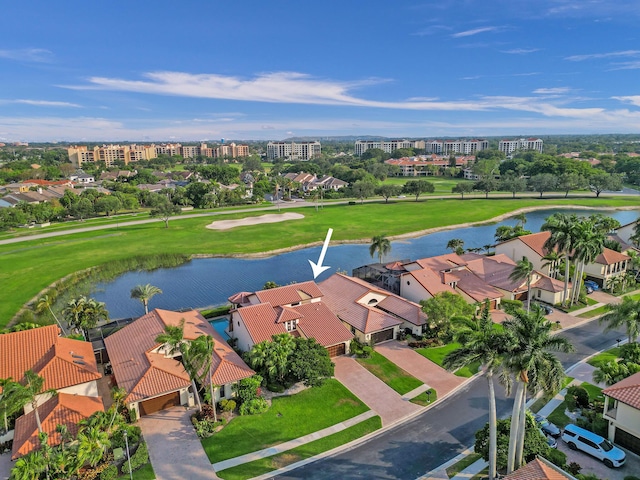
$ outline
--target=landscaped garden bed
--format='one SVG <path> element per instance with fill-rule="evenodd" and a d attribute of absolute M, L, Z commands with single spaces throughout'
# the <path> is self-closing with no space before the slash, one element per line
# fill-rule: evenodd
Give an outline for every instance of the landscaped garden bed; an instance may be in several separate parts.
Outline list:
<path fill-rule="evenodd" d="M 208 438 L 202 439 L 202 443 L 209 460 L 214 463 L 259 450 L 318 431 L 368 411 L 368 407 L 336 380 L 330 378 L 322 386 L 304 390 L 296 395 L 274 398 L 270 409 L 266 412 L 256 415 L 236 417 L 221 431 Z"/>

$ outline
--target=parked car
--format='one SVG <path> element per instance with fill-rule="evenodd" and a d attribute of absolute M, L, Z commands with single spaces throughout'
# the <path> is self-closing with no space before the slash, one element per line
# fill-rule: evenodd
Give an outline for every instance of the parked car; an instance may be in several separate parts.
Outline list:
<path fill-rule="evenodd" d="M 545 435 L 545 437 L 547 441 L 548 446 L 551 448 L 557 448 L 557 440 L 551 436 L 547 435 Z M 544 436 L 544 432 L 541 431 L 543 430 L 540 430 L 543 434 Z"/>
<path fill-rule="evenodd" d="M 594 289 L 588 286 L 586 288 L 586 293 L 589 294 L 593 293 Z"/>
<path fill-rule="evenodd" d="M 555 438 L 559 437 L 561 433 L 559 428 L 554 424 L 550 422 L 544 417 L 538 414 L 534 414 L 534 418 L 536 422 L 545 435 L 549 435 Z"/>
<path fill-rule="evenodd" d="M 564 429 L 561 438 L 573 450 L 580 450 L 602 461 L 608 468 L 621 467 L 626 462 L 626 455 L 624 451 L 614 445 L 608 440 L 592 432 L 572 424 L 568 424 Z"/>
<path fill-rule="evenodd" d="M 537 302 L 534 302 L 534 304 L 540 307 L 545 315 L 549 315 L 550 314 L 554 311 L 552 307 L 546 304 L 541 303 Z"/>
<path fill-rule="evenodd" d="M 585 287 L 590 288 L 594 291 L 596 291 L 600 289 L 599 284 L 592 280 L 585 280 L 584 283 Z"/>

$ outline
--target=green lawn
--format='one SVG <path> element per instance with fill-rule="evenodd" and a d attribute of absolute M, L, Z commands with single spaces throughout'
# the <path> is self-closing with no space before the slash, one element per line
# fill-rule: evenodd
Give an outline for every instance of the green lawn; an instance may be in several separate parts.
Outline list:
<path fill-rule="evenodd" d="M 380 417 L 376 416 L 342 431 L 306 444 L 302 446 L 274 456 L 262 459 L 217 472 L 217 475 L 225 480 L 242 480 L 252 478 L 319 454 L 350 442 L 381 428 L 381 421 Z"/>
<path fill-rule="evenodd" d="M 415 351 L 438 365 L 442 367 L 445 356 L 450 352 L 460 347 L 460 343 L 453 342 L 451 343 L 440 347 L 422 348 L 416 349 Z M 480 362 L 474 362 L 453 372 L 458 376 L 468 378 L 476 374 L 480 366 Z"/>
<path fill-rule="evenodd" d="M 155 480 L 156 476 L 152 466 L 150 462 L 140 468 L 132 472 L 133 480 Z M 128 479 L 130 478 L 129 474 L 124 474 L 117 477 L 117 478 L 122 479 Z"/>
<path fill-rule="evenodd" d="M 381 232 L 390 236 L 468 222 L 482 222 L 522 207 L 559 205 L 608 206 L 621 206 L 631 204 L 637 199 L 609 198 L 533 199 L 447 199 L 429 200 L 425 198 L 418 202 L 405 202 L 346 205 L 327 205 L 317 213 L 314 208 L 299 208 L 286 210 L 304 215 L 304 219 L 289 222 L 241 227 L 223 231 L 215 231 L 204 228 L 214 220 L 210 217 L 171 220 L 167 230 L 161 222 L 142 225 L 130 225 L 121 222 L 112 228 L 94 232 L 77 233 L 48 239 L 30 240 L 18 244 L 0 245 L 0 324 L 0 328 L 7 324 L 19 309 L 52 283 L 69 274 L 91 267 L 144 254 L 204 254 L 225 256 L 237 254 L 255 253 L 321 242 L 328 228 L 334 228 L 332 242 L 360 239 L 364 241 Z M 248 210 L 242 213 L 224 215 L 214 219 L 229 219 L 260 215 L 265 213 Z"/>
<path fill-rule="evenodd" d="M 603 389 L 597 386 L 587 382 L 584 382 L 580 385 L 587 390 L 591 402 L 598 400 L 603 401 L 605 397 L 601 394 Z"/>
<path fill-rule="evenodd" d="M 460 472 L 474 463 L 483 457 L 477 453 L 473 453 L 466 456 L 462 459 L 453 465 L 446 469 L 447 477 L 452 478 Z"/>
<path fill-rule="evenodd" d="M 370 372 L 381 380 L 398 393 L 403 395 L 423 385 L 423 383 L 399 367 L 382 355 L 377 352 L 373 351 L 369 358 L 357 358 L 356 360 Z"/>
<path fill-rule="evenodd" d="M 629 295 L 629 299 L 630 298 L 635 301 L 640 300 L 640 293 L 633 295 Z"/>
<path fill-rule="evenodd" d="M 326 381 L 323 386 L 305 390 L 295 395 L 275 398 L 270 409 L 264 414 L 236 417 L 222 430 L 211 437 L 201 441 L 211 463 L 215 463 L 259 450 L 318 431 L 360 414 L 369 409 L 337 380 L 332 379 Z"/>
<path fill-rule="evenodd" d="M 420 394 L 410 400 L 410 402 L 421 406 L 427 406 L 436 401 L 437 399 L 437 393 L 435 389 L 432 388 Z"/>
<path fill-rule="evenodd" d="M 562 401 L 548 416 L 547 419 L 552 423 L 553 423 L 560 428 L 564 428 L 567 424 L 571 423 L 571 419 L 564 413 L 567 407 L 566 401 Z"/>
<path fill-rule="evenodd" d="M 606 363 L 611 361 L 615 361 L 619 358 L 620 354 L 620 347 L 615 347 L 600 353 L 596 355 L 587 361 L 588 364 L 597 367 L 602 363 Z"/>
<path fill-rule="evenodd" d="M 424 194 L 420 196 L 439 195 L 453 195 L 452 189 L 457 183 L 470 182 L 473 181 L 456 178 L 453 179 L 448 177 L 433 177 L 389 177 L 381 184 L 391 184 L 403 186 L 407 181 L 414 180 L 425 180 L 434 184 L 435 189 L 434 193 Z M 481 191 L 477 193 L 484 195 Z M 474 194 L 466 194 L 471 196 Z"/>
<path fill-rule="evenodd" d="M 585 312 L 576 316 L 580 317 L 578 318 L 592 318 L 603 314 L 607 312 L 608 311 L 608 307 L 607 305 L 603 305 L 593 310 Z"/>

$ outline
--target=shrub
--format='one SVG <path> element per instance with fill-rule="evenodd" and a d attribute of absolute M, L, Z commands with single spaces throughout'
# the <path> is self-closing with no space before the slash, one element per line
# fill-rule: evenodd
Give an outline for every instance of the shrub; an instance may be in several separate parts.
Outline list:
<path fill-rule="evenodd" d="M 234 387 L 237 396 L 241 403 L 244 403 L 256 398 L 259 394 L 260 386 L 262 382 L 262 377 L 256 374 L 251 377 L 242 379 L 234 385 Z"/>
<path fill-rule="evenodd" d="M 134 471 L 141 467 L 149 462 L 148 449 L 146 443 L 142 442 L 139 446 L 135 453 L 131 457 L 131 471 Z M 124 474 L 130 474 L 129 467 L 129 462 L 125 461 L 122 468 Z"/>
<path fill-rule="evenodd" d="M 566 454 L 559 450 L 551 448 L 549 448 L 546 457 L 550 462 L 559 467 L 563 469 L 565 468 L 567 458 Z"/>
<path fill-rule="evenodd" d="M 223 412 L 230 412 L 234 411 L 236 407 L 236 403 L 234 400 L 222 399 L 219 404 Z"/>
<path fill-rule="evenodd" d="M 259 397 L 246 402 L 245 402 L 240 406 L 239 411 L 239 415 L 252 415 L 262 413 L 268 410 L 269 406 L 268 402 L 263 397 Z"/>
<path fill-rule="evenodd" d="M 408 346 L 412 348 L 427 348 L 434 347 L 442 345 L 442 341 L 437 338 L 427 338 L 417 341 L 408 342 Z"/>
<path fill-rule="evenodd" d="M 215 418 L 215 416 L 214 407 L 208 404 L 202 404 L 202 409 L 196 414 L 198 418 L 198 420 L 210 420 Z"/>
<path fill-rule="evenodd" d="M 125 448 L 126 444 L 124 438 L 124 431 L 126 430 L 128 438 L 129 445 L 134 445 L 139 443 L 140 439 L 141 431 L 140 427 L 133 425 L 127 425 L 122 428 L 115 430 L 112 435 L 111 440 L 111 444 L 112 448 Z"/>
<path fill-rule="evenodd" d="M 277 393 L 281 393 L 285 391 L 285 387 L 282 385 L 275 383 L 268 383 L 266 387 L 269 391 Z"/>
<path fill-rule="evenodd" d="M 572 475 L 577 475 L 582 469 L 582 468 L 578 463 L 574 462 L 570 462 L 566 467 L 566 471 Z"/>
<path fill-rule="evenodd" d="M 371 346 L 363 346 L 362 351 L 361 357 L 364 358 L 368 358 L 372 355 L 373 349 Z"/>
<path fill-rule="evenodd" d="M 588 474 L 577 474 L 576 477 L 577 478 L 580 480 L 601 480 L 597 475 L 590 473 Z"/>
<path fill-rule="evenodd" d="M 114 464 L 110 464 L 104 469 L 100 475 L 100 480 L 114 480 L 117 478 L 118 474 L 118 469 L 116 465 Z"/>
<path fill-rule="evenodd" d="M 625 362 L 632 363 L 640 364 L 640 344 L 635 342 L 629 343 L 624 345 L 620 347 L 620 356 Z"/>
<path fill-rule="evenodd" d="M 587 391 L 584 387 L 578 386 L 572 386 L 567 389 L 567 395 L 572 395 L 575 399 L 576 405 L 582 408 L 585 408 L 589 406 L 589 395 Z"/>
<path fill-rule="evenodd" d="M 505 312 L 510 314 L 519 309 L 523 309 L 523 302 L 519 300 L 515 300 L 503 299 L 499 302 L 502 308 Z"/>
<path fill-rule="evenodd" d="M 77 477 L 81 480 L 95 480 L 101 477 L 102 472 L 108 469 L 112 465 L 106 462 L 91 468 L 87 469 L 81 474 Z"/>
<path fill-rule="evenodd" d="M 206 419 L 198 420 L 195 414 L 192 418 L 192 422 L 194 426 L 196 433 L 199 438 L 207 438 L 214 434 L 217 427 L 224 423 L 221 421 L 214 422 L 214 421 L 210 419 Z"/>

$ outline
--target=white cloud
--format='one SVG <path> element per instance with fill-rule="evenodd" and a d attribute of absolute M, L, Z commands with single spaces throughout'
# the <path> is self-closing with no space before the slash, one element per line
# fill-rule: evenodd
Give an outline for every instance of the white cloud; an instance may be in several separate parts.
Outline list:
<path fill-rule="evenodd" d="M 541 50 L 538 48 L 531 48 L 527 49 L 523 48 L 516 48 L 514 49 L 506 50 L 502 50 L 501 53 L 512 54 L 520 54 L 518 55 L 533 53 Z"/>
<path fill-rule="evenodd" d="M 458 38 L 471 36 L 476 35 L 482 33 L 491 32 L 499 30 L 499 27 L 494 26 L 482 27 L 459 32 L 450 35 L 453 38 Z"/>
<path fill-rule="evenodd" d="M 574 61 L 582 61 L 586 60 L 607 58 L 626 57 L 633 57 L 640 56 L 640 50 L 627 50 L 623 51 L 619 51 L 602 53 L 586 54 L 580 55 L 576 55 L 565 57 L 565 60 Z"/>
<path fill-rule="evenodd" d="M 54 54 L 50 51 L 45 49 L 35 48 L 27 48 L 25 49 L 18 49 L 8 50 L 0 49 L 0 58 L 22 61 L 33 62 L 50 62 Z"/>
<path fill-rule="evenodd" d="M 638 61 L 623 62 L 613 63 L 614 67 L 608 69 L 609 71 L 622 70 L 636 69 L 640 69 L 640 60 Z"/>
<path fill-rule="evenodd" d="M 33 106 L 56 107 L 63 107 L 82 108 L 82 106 L 78 104 L 68 102 L 40 100 L 20 99 L 15 100 L 7 100 L 6 103 L 12 103 L 29 105 Z"/>
<path fill-rule="evenodd" d="M 634 96 L 617 96 L 611 97 L 624 103 L 627 103 L 640 107 L 640 95 L 636 95 Z"/>
<path fill-rule="evenodd" d="M 533 91 L 534 94 L 539 94 L 544 95 L 548 94 L 553 95 L 563 94 L 568 93 L 572 91 L 572 89 L 568 87 L 552 87 L 550 88 L 539 88 Z"/>

